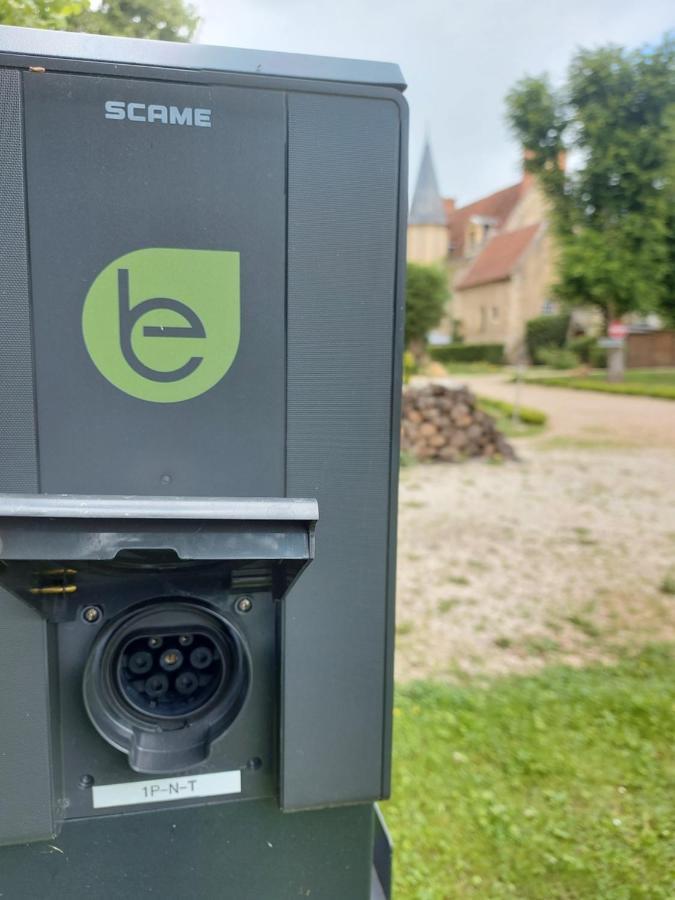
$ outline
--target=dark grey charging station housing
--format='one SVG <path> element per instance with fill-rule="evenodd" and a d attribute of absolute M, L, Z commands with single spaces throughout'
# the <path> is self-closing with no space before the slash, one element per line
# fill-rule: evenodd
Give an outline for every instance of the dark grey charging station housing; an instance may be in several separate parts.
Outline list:
<path fill-rule="evenodd" d="M 394 65 L 0 28 L 0 846 L 0 893 L 13 898 L 153 896 L 279 900 L 294 897 L 358 900 L 387 894 L 386 842 L 372 803 L 389 794 L 390 768 L 396 498 L 403 293 L 407 121 L 401 73 Z"/>

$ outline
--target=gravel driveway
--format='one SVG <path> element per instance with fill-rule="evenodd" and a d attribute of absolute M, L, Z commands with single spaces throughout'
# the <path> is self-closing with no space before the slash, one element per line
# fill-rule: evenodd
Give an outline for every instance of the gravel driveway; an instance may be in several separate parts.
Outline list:
<path fill-rule="evenodd" d="M 583 664 L 592 660 L 610 660 L 626 649 L 652 640 L 675 640 L 675 596 L 661 589 L 670 572 L 675 579 L 675 403 L 645 398 L 611 396 L 528 385 L 523 388 L 522 403 L 543 409 L 550 415 L 550 427 L 540 436 L 515 442 L 522 462 L 497 465 L 479 462 L 456 465 L 418 465 L 402 470 L 400 498 L 397 642 L 397 675 L 401 680 L 426 677 L 456 679 L 469 675 L 528 671 L 553 662 Z M 476 376 L 465 379 L 478 394 L 513 400 L 513 387 L 496 376 Z"/>
<path fill-rule="evenodd" d="M 675 402 L 643 397 L 554 388 L 522 383 L 519 388 L 521 404 L 545 411 L 550 419 L 546 437 L 560 435 L 577 441 L 600 442 L 604 439 L 614 445 L 649 447 L 653 446 L 675 448 Z M 503 375 L 495 375 L 463 377 L 459 379 L 477 393 L 513 402 L 518 388 Z"/>

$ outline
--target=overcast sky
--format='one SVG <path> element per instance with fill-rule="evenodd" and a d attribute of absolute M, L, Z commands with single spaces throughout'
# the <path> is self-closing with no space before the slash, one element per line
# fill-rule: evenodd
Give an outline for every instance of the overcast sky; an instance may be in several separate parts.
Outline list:
<path fill-rule="evenodd" d="M 411 191 L 416 175 L 426 130 L 429 134 L 442 192 L 464 203 L 519 180 L 520 152 L 505 126 L 503 96 L 520 76 L 548 71 L 557 80 L 561 79 L 574 48 L 614 43 L 632 47 L 655 41 L 675 23 L 674 0 L 449 0 L 274 0 L 196 0 L 203 22 L 196 39 L 202 43 L 393 61 L 400 63 L 409 86 L 406 95 L 411 110 L 410 159 Z"/>

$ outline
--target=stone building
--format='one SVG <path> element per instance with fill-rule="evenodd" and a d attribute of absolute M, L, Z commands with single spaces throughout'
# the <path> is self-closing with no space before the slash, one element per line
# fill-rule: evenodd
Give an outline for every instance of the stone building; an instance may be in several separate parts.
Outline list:
<path fill-rule="evenodd" d="M 453 296 L 447 316 L 439 329 L 449 338 L 461 336 L 467 343 L 503 343 L 509 360 L 518 361 L 524 353 L 525 322 L 530 318 L 557 311 L 549 296 L 553 276 L 553 246 L 548 224 L 546 202 L 534 176 L 525 172 L 518 183 L 458 208 L 451 199 L 441 200 L 430 150 L 427 142 L 411 207 L 408 230 L 408 259 L 425 263 L 442 263 L 448 267 Z M 443 204 L 444 226 L 439 213 L 439 201 Z"/>

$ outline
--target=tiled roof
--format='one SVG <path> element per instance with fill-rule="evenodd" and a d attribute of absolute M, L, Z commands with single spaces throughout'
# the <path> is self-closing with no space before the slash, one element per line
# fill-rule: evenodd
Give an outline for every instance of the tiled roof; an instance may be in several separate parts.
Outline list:
<path fill-rule="evenodd" d="M 495 220 L 496 227 L 500 229 L 521 198 L 525 185 L 525 179 L 518 183 L 482 198 L 466 206 L 455 209 L 453 201 L 445 201 L 447 217 L 453 256 L 463 256 L 464 244 L 467 224 L 473 216 L 479 216 Z"/>
<path fill-rule="evenodd" d="M 499 234 L 489 240 L 483 249 L 475 259 L 468 270 L 455 286 L 457 290 L 461 290 L 489 283 L 508 279 L 511 275 L 522 256 L 536 236 L 541 226 L 540 224 L 534 224 L 523 228 Z"/>

